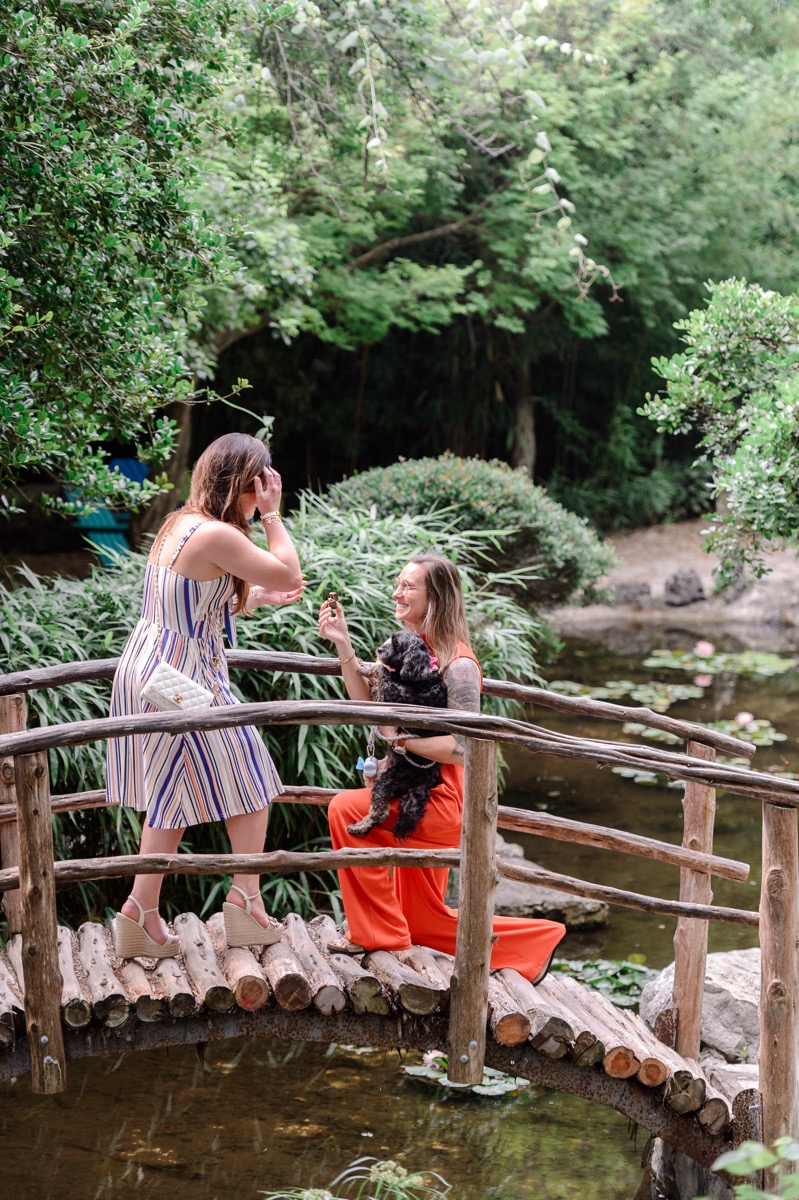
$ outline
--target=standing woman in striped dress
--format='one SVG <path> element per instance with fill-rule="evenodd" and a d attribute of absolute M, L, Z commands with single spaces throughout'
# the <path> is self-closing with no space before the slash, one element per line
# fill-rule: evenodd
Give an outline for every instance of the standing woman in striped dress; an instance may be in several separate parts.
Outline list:
<path fill-rule="evenodd" d="M 297 552 L 279 516 L 282 484 L 264 444 L 247 435 L 232 432 L 214 441 L 196 462 L 186 505 L 166 518 L 154 542 L 146 569 L 142 612 L 119 661 L 112 689 L 111 716 L 157 711 L 140 694 L 161 659 L 214 692 L 214 705 L 234 705 L 222 641 L 223 627 L 233 641 L 236 615 L 250 612 L 262 604 L 287 605 L 301 597 L 304 583 Z M 283 791 L 277 772 L 258 732 L 251 725 L 173 735 L 161 732 L 108 740 L 107 793 L 109 803 L 128 805 L 147 814 L 139 852 L 146 854 L 174 854 L 188 826 L 224 819 L 233 853 L 263 852 L 270 799 Z M 115 949 L 119 957 L 171 957 L 179 952 L 178 937 L 168 934 L 158 912 L 162 875 L 136 876 L 132 891 L 113 923 Z M 279 940 L 283 928 L 265 912 L 257 875 L 235 874 L 223 910 L 229 945 L 266 945 Z M 269 543 L 266 551 L 251 542 L 248 525 L 258 509 Z"/>

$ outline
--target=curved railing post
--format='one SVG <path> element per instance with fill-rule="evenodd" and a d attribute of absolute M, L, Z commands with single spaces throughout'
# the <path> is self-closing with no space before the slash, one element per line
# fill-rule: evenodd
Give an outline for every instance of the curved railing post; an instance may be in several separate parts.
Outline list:
<path fill-rule="evenodd" d="M 676 1013 L 676 1034 L 674 1046 L 683 1057 L 699 1059 L 702 1013 L 708 941 L 708 922 L 682 917 L 678 920 L 674 938 L 675 968 L 673 990 L 673 1002 Z M 693 780 L 685 783 L 683 802 L 684 821 L 682 846 L 686 849 L 712 854 L 716 803 L 716 790 Z M 710 905 L 713 897 L 711 874 L 683 868 L 680 875 L 680 901 Z M 716 758 L 716 750 L 699 743 L 688 742 L 687 754 L 712 763 Z"/>
<path fill-rule="evenodd" d="M 799 924 L 799 852 L 796 808 L 763 802 L 762 874 L 760 914 L 761 977 L 759 1074 L 763 1105 L 763 1140 L 770 1145 L 778 1136 L 799 1134 L 799 1014 L 797 954 L 797 935 Z"/>
<path fill-rule="evenodd" d="M 451 984 L 450 1018 L 448 1044 L 448 1080 L 462 1084 L 479 1084 L 483 1077 L 488 1009 L 488 987 L 492 934 L 494 898 L 498 877 L 496 854 L 497 787 L 496 744 L 491 740 L 466 739 L 464 798 L 461 843 L 459 904 L 455 964 Z"/>

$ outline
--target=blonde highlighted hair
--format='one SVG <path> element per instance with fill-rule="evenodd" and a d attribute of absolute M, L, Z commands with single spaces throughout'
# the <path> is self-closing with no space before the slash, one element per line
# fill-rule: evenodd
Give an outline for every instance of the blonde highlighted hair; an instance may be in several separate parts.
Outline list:
<path fill-rule="evenodd" d="M 470 635 L 466 618 L 461 578 L 457 567 L 451 560 L 443 556 L 427 554 L 414 557 L 410 563 L 423 567 L 427 597 L 427 609 L 422 625 L 422 633 L 439 658 L 441 669 L 445 668 L 457 654 L 457 642 L 462 642 L 471 650 Z"/>

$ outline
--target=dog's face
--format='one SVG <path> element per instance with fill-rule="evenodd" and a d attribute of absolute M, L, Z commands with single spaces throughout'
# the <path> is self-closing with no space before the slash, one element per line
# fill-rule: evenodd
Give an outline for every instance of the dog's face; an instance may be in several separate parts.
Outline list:
<path fill-rule="evenodd" d="M 430 678 L 432 672 L 430 650 L 419 634 L 406 630 L 392 634 L 378 649 L 377 654 L 378 661 L 398 679 L 409 682 L 418 682 Z"/>

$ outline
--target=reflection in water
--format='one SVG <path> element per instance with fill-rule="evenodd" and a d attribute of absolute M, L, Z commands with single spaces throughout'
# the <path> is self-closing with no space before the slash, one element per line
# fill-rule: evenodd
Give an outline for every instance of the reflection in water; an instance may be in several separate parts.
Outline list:
<path fill-rule="evenodd" d="M 70 1088 L 65 1097 L 31 1097 L 27 1079 L 1 1086 L 0 1158 L 5 1195 L 18 1200 L 102 1200 L 124 1194 L 134 1200 L 224 1200 L 257 1196 L 260 1190 L 325 1185 L 353 1159 L 366 1155 L 398 1159 L 410 1170 L 436 1169 L 453 1185 L 452 1200 L 556 1200 L 580 1195 L 581 1200 L 632 1200 L 641 1177 L 640 1152 L 647 1135 L 640 1133 L 638 1150 L 630 1140 L 626 1119 L 608 1109 L 532 1086 L 510 1100 L 449 1099 L 402 1074 L 398 1054 L 299 1044 L 237 1041 L 208 1047 L 202 1064 L 192 1048 L 125 1056 L 116 1062 L 86 1060 L 70 1064 Z"/>
<path fill-rule="evenodd" d="M 640 1152 L 629 1139 L 626 1119 L 608 1109 L 532 1086 L 514 1100 L 446 1099 L 402 1075 L 397 1055 L 300 1044 L 237 1042 L 208 1047 L 203 1063 L 189 1048 L 69 1064 L 69 1093 L 59 1097 L 31 1097 L 28 1078 L 0 1086 L 0 1157 L 4 1194 L 18 1200 L 100 1200 L 119 1196 L 199 1200 L 258 1196 L 258 1190 L 325 1185 L 352 1160 L 365 1154 L 397 1158 L 410 1170 L 435 1169 L 453 1184 L 453 1200 L 632 1200 L 641 1178 Z M 512 772 L 504 803 L 536 808 L 677 842 L 681 840 L 680 791 L 643 787 L 589 765 L 517 752 L 508 755 Z M 554 870 L 632 890 L 677 898 L 678 869 L 629 856 L 514 834 L 529 857 Z M 745 708 L 790 735 L 799 725 L 799 672 L 768 679 L 717 678 L 701 700 L 676 704 L 671 715 L 702 721 L 730 717 Z M 716 852 L 752 863 L 752 879 L 746 885 L 714 882 L 717 903 L 756 908 L 760 873 L 760 804 L 756 801 L 722 794 L 717 802 Z M 571 956 L 624 958 L 637 951 L 656 968 L 672 960 L 673 921 L 614 907 L 608 932 L 581 944 L 573 937 L 565 949 Z M 595 683 L 622 678 L 645 682 L 653 673 L 639 665 L 653 645 L 689 647 L 698 635 L 657 635 L 650 630 L 631 658 L 629 636 L 620 644 L 629 654 L 585 642 L 572 642 L 549 675 Z M 531 719 L 550 727 L 588 736 L 621 737 L 621 730 L 607 722 L 582 721 L 537 708 Z M 754 931 L 716 924 L 710 928 L 710 950 L 757 944 Z M 792 739 L 756 753 L 759 768 L 782 762 L 799 771 Z"/>

